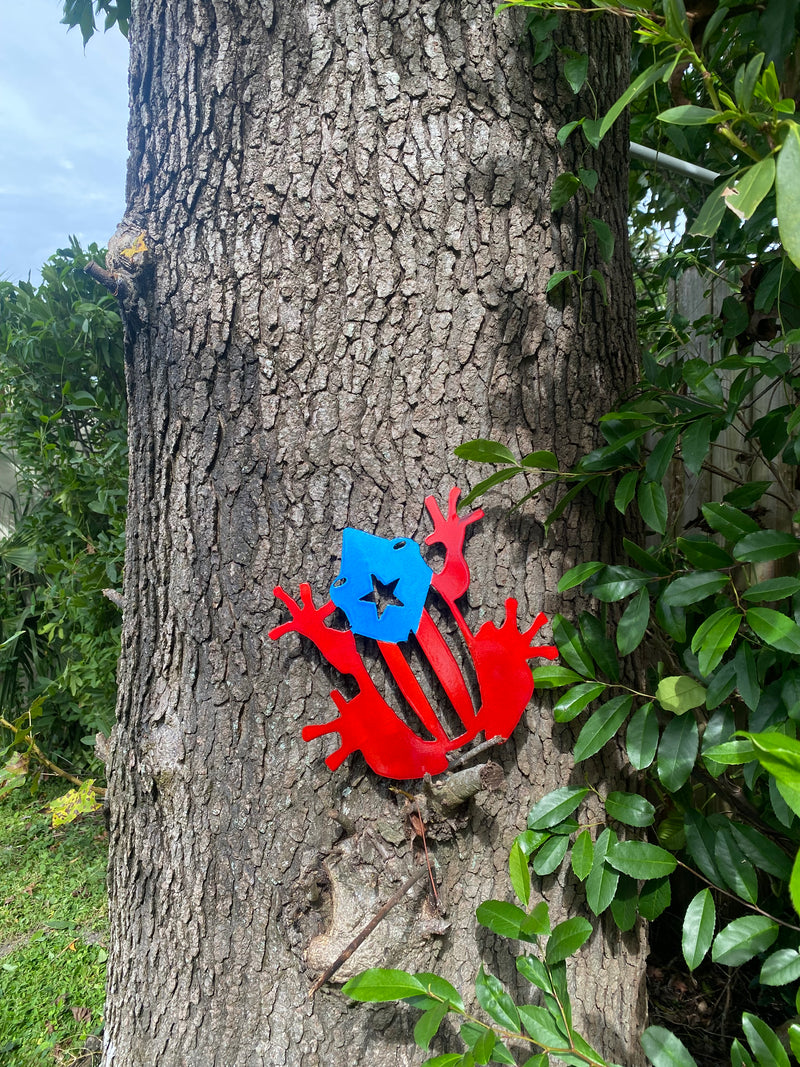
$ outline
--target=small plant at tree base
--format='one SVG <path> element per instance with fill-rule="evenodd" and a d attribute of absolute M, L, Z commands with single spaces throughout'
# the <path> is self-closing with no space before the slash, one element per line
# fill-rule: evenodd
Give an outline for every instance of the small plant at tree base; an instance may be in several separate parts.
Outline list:
<path fill-rule="evenodd" d="M 455 1020 L 467 1051 L 446 1052 L 425 1060 L 425 1067 L 470 1067 L 491 1063 L 545 1067 L 551 1055 L 571 1067 L 613 1067 L 573 1027 L 565 961 L 581 949 L 594 930 L 590 921 L 577 915 L 551 927 L 547 902 L 532 897 L 529 860 L 534 850 L 548 861 L 539 864 L 540 875 L 558 868 L 570 835 L 578 835 L 572 854 L 572 866 L 584 881 L 595 871 L 592 909 L 597 914 L 612 904 L 612 913 L 622 929 L 628 929 L 630 891 L 619 892 L 620 878 L 626 878 L 631 886 L 642 884 L 643 895 L 656 896 L 677 863 L 672 855 L 643 841 L 617 841 L 614 831 L 604 830 L 593 848 L 588 832 L 571 817 L 589 790 L 562 788 L 539 800 L 528 816 L 528 829 L 516 838 L 509 857 L 509 873 L 519 904 L 501 900 L 485 900 L 476 911 L 477 922 L 508 942 L 518 973 L 530 984 L 539 1004 L 519 1004 L 497 978 L 481 967 L 475 982 L 475 998 L 490 1022 L 469 1013 L 457 988 L 436 974 L 374 967 L 347 981 L 342 991 L 356 1001 L 376 1003 L 402 1001 L 422 1013 L 413 1030 L 416 1044 L 427 1052 L 448 1014 Z M 789 1060 L 776 1033 L 757 1016 L 744 1012 L 741 1024 L 750 1049 L 737 1040 L 733 1047 L 734 1063 L 762 1067 L 789 1067 Z M 696 1062 L 677 1037 L 662 1027 L 652 1025 L 642 1035 L 642 1046 L 655 1067 L 693 1067 Z M 617 797 L 610 806 L 630 824 L 640 825 L 641 798 L 610 794 Z M 800 1025 L 788 1029 L 794 1053 L 800 1052 Z M 774 973 L 792 967 L 785 952 L 772 966 Z M 548 840 L 566 843 L 551 851 L 544 848 Z M 521 1044 L 526 1048 L 521 1057 L 509 1049 Z M 704 922 L 693 918 L 690 924 L 693 930 Z M 736 941 L 741 946 L 748 935 L 739 935 Z"/>

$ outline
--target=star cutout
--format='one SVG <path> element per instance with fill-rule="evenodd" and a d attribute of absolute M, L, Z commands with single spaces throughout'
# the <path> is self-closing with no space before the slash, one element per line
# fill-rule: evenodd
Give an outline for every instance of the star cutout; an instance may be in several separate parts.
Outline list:
<path fill-rule="evenodd" d="M 403 607 L 405 603 L 395 596 L 395 589 L 399 581 L 399 578 L 387 584 L 382 583 L 375 575 L 370 574 L 373 588 L 371 592 L 360 598 L 361 602 L 371 603 L 375 605 L 379 621 L 387 607 L 393 606 Z"/>

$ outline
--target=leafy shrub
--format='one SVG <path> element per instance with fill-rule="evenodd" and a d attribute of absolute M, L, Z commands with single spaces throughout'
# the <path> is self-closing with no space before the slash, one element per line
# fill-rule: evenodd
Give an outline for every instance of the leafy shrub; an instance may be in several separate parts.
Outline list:
<path fill-rule="evenodd" d="M 83 767 L 94 762 L 91 750 L 95 731 L 108 731 L 113 723 L 121 612 L 101 591 L 121 585 L 127 488 L 127 439 L 122 326 L 115 299 L 81 271 L 90 258 L 102 261 L 102 253 L 93 245 L 86 255 L 73 238 L 70 248 L 61 250 L 44 265 L 41 285 L 0 283 L 0 452 L 13 471 L 13 484 L 5 494 L 11 510 L 11 530 L 0 542 L 0 716 L 15 727 L 12 737 L 19 747 L 28 745 L 34 734 L 51 757 Z"/>

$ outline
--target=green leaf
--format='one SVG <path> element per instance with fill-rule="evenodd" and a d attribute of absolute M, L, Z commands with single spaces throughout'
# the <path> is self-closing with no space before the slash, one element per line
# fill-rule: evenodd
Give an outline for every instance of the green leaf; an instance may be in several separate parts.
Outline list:
<path fill-rule="evenodd" d="M 800 190 L 798 186 L 797 176 L 800 171 L 800 128 L 795 122 L 787 123 L 787 133 L 778 155 L 775 184 L 776 188 L 776 207 L 780 239 L 786 253 L 794 265 L 800 269 Z"/>
<path fill-rule="evenodd" d="M 515 1004 L 498 979 L 492 975 L 486 973 L 481 965 L 475 984 L 476 995 L 480 1005 L 493 1020 L 502 1026 L 516 1033 L 520 1031 L 520 1020 Z"/>
<path fill-rule="evenodd" d="M 625 566 L 611 566 L 607 565 L 601 567 L 591 580 L 587 591 L 597 599 L 605 603 L 611 603 L 620 600 L 643 587 L 649 580 L 649 576 L 638 570 Z"/>
<path fill-rule="evenodd" d="M 570 838 L 566 835 L 555 835 L 542 845 L 533 858 L 532 865 L 535 872 L 539 877 L 544 877 L 554 872 L 560 865 L 565 857 Z"/>
<path fill-rule="evenodd" d="M 595 232 L 596 237 L 601 258 L 605 263 L 610 263 L 613 257 L 615 244 L 615 237 L 607 223 L 597 218 L 590 218 L 590 223 Z"/>
<path fill-rule="evenodd" d="M 629 714 L 633 700 L 632 695 L 616 697 L 604 704 L 590 717 L 581 730 L 574 748 L 574 762 L 578 763 L 597 753 L 617 732 Z"/>
<path fill-rule="evenodd" d="M 788 1030 L 791 1051 L 796 1060 L 800 1061 L 800 1027 L 796 1024 L 791 1024 Z"/>
<path fill-rule="evenodd" d="M 738 1039 L 734 1039 L 731 1045 L 731 1062 L 734 1067 L 756 1067 L 752 1058 L 749 1052 L 746 1048 Z"/>
<path fill-rule="evenodd" d="M 570 1045 L 569 1041 L 560 1030 L 559 1024 L 545 1007 L 522 1005 L 519 1008 L 519 1013 L 526 1030 L 536 1043 L 547 1049 L 568 1049 Z"/>
<path fill-rule="evenodd" d="M 611 914 L 618 928 L 624 932 L 631 930 L 635 925 L 638 913 L 638 889 L 636 880 L 632 879 L 625 875 L 621 875 L 616 893 L 610 904 Z"/>
<path fill-rule="evenodd" d="M 629 655 L 639 646 L 645 635 L 650 619 L 650 599 L 646 589 L 642 589 L 631 601 L 626 608 L 621 617 L 617 628 L 616 637 L 617 648 L 621 656 Z"/>
<path fill-rule="evenodd" d="M 658 751 L 657 768 L 659 779 L 668 791 L 675 793 L 687 781 L 696 761 L 699 745 L 699 736 L 697 723 L 692 716 L 686 715 L 673 718 L 663 731 Z"/>
<path fill-rule="evenodd" d="M 709 680 L 706 697 L 706 708 L 711 711 L 717 708 L 733 691 L 736 685 L 736 667 L 735 658 L 717 669 Z M 709 747 L 717 742 L 720 736 L 729 737 L 734 727 L 732 726 L 723 734 L 709 733 L 708 728 L 704 734 L 704 746 Z"/>
<path fill-rule="evenodd" d="M 670 463 L 675 454 L 676 447 L 681 428 L 677 427 L 664 433 L 655 445 L 647 461 L 645 468 L 645 477 L 647 481 L 661 482 L 665 476 Z"/>
<path fill-rule="evenodd" d="M 800 551 L 800 540 L 790 534 L 774 530 L 760 530 L 744 537 L 735 544 L 732 551 L 736 560 L 743 562 L 764 562 L 781 559 Z"/>
<path fill-rule="evenodd" d="M 558 142 L 563 145 L 574 130 L 583 124 L 583 119 L 574 120 L 560 127 L 556 134 Z"/>
<path fill-rule="evenodd" d="M 590 833 L 584 829 L 574 841 L 571 853 L 571 866 L 574 874 L 581 882 L 585 879 L 592 869 L 594 854 L 594 848 Z"/>
<path fill-rule="evenodd" d="M 483 495 L 489 490 L 517 476 L 521 473 L 520 469 L 516 467 L 511 468 L 507 467 L 503 469 L 496 471 L 488 477 L 482 480 L 475 485 L 459 503 L 459 507 L 463 508 L 468 506 Z"/>
<path fill-rule="evenodd" d="M 713 237 L 720 225 L 725 214 L 725 202 L 723 198 L 723 194 L 728 185 L 727 180 L 714 189 L 705 201 L 695 221 L 687 232 L 691 236 L 698 236 Z"/>
<path fill-rule="evenodd" d="M 588 65 L 589 59 L 588 55 L 575 55 L 566 60 L 563 65 L 563 73 L 573 92 L 577 94 L 585 83 L 588 69 Z"/>
<path fill-rule="evenodd" d="M 767 644 L 782 651 L 789 652 L 795 655 L 800 655 L 800 627 L 789 617 L 769 608 L 756 607 L 747 609 L 746 618 L 748 624 L 755 634 Z"/>
<path fill-rule="evenodd" d="M 665 491 L 661 483 L 651 482 L 641 482 L 637 494 L 637 501 L 642 519 L 649 528 L 662 535 L 665 533 L 668 515 L 668 505 Z"/>
<path fill-rule="evenodd" d="M 564 207 L 566 203 L 570 200 L 581 185 L 579 178 L 574 174 L 570 172 L 563 172 L 557 176 L 552 185 L 550 196 L 550 208 L 554 213 Z"/>
<path fill-rule="evenodd" d="M 417 1022 L 414 1029 L 414 1041 L 421 1048 L 427 1051 L 431 1041 L 437 1032 L 449 1009 L 449 1004 L 445 1001 L 435 1005 L 426 1011 Z"/>
<path fill-rule="evenodd" d="M 790 1067 L 790 1062 L 781 1042 L 777 1035 L 769 1026 L 756 1016 L 744 1011 L 742 1018 L 742 1027 L 749 1044 L 759 1063 L 768 1064 L 772 1067 Z"/>
<path fill-rule="evenodd" d="M 704 108 L 693 105 L 681 105 L 666 110 L 657 116 L 659 121 L 687 126 L 697 126 L 711 123 L 716 124 L 721 120 L 718 112 L 712 109 Z"/>
<path fill-rule="evenodd" d="M 529 453 L 521 459 L 521 465 L 529 469 L 549 471 L 558 471 L 558 460 L 553 452 L 546 450 L 539 450 Z"/>
<path fill-rule="evenodd" d="M 784 882 L 788 881 L 791 875 L 791 860 L 776 843 L 765 836 L 753 827 L 730 821 L 729 828 L 742 852 L 758 867 L 774 877 Z"/>
<path fill-rule="evenodd" d="M 759 530 L 758 523 L 745 513 L 728 504 L 720 503 L 710 503 L 702 506 L 701 510 L 706 521 L 710 527 L 720 533 L 729 541 L 738 541 L 745 535 Z"/>
<path fill-rule="evenodd" d="M 715 594 L 729 584 L 730 580 L 728 576 L 714 571 L 695 571 L 671 582 L 664 591 L 661 597 L 662 603 L 671 607 L 677 607 L 688 606 L 699 602 Z"/>
<path fill-rule="evenodd" d="M 656 753 L 659 737 L 659 727 L 656 713 L 652 702 L 648 702 L 637 710 L 628 725 L 626 736 L 626 749 L 628 757 L 633 767 L 637 770 L 642 770 L 651 765 Z"/>
<path fill-rule="evenodd" d="M 749 739 L 753 745 L 757 759 L 780 783 L 784 783 L 794 790 L 800 789 L 800 741 L 777 732 L 748 733 L 742 732 L 738 735 Z"/>
<path fill-rule="evenodd" d="M 454 449 L 454 453 L 457 457 L 474 462 L 483 462 L 518 465 L 518 460 L 506 446 L 498 442 L 480 438 L 463 443 Z"/>
<path fill-rule="evenodd" d="M 745 508 L 750 507 L 759 500 L 772 485 L 772 481 L 751 481 L 738 486 L 723 496 L 724 501 L 733 505 L 738 508 Z"/>
<path fill-rule="evenodd" d="M 463 1055 L 459 1053 L 448 1053 L 428 1059 L 424 1062 L 423 1067 L 462 1067 L 463 1063 Z"/>
<path fill-rule="evenodd" d="M 687 850 L 694 862 L 708 879 L 716 885 L 722 884 L 723 880 L 717 868 L 714 854 L 716 833 L 709 824 L 707 819 L 699 812 L 690 808 L 685 811 L 683 816 Z"/>
<path fill-rule="evenodd" d="M 462 998 L 458 991 L 451 983 L 437 975 L 429 972 L 418 972 L 414 975 L 422 984 L 426 991 L 425 996 L 421 997 L 416 996 L 407 998 L 407 1002 L 413 1006 L 428 1009 L 436 999 L 449 1002 L 450 1010 L 463 1014 L 465 1009 Z"/>
<path fill-rule="evenodd" d="M 350 979 L 343 987 L 343 992 L 356 1001 L 380 1003 L 403 999 L 412 996 L 425 993 L 425 988 L 418 978 L 404 970 L 392 969 L 372 968 Z"/>
<path fill-rule="evenodd" d="M 800 849 L 793 863 L 789 884 L 790 898 L 795 911 L 800 915 Z M 800 992 L 798 995 L 800 999 Z"/>
<path fill-rule="evenodd" d="M 730 741 L 704 749 L 703 756 L 723 765 L 734 765 L 743 764 L 755 759 L 755 751 L 750 741 Z"/>
<path fill-rule="evenodd" d="M 773 156 L 767 156 L 747 169 L 743 175 L 727 190 L 725 198 L 727 206 L 739 219 L 749 219 L 772 187 L 775 179 L 776 168 Z"/>
<path fill-rule="evenodd" d="M 800 851 L 798 851 L 792 869 L 789 885 L 790 897 L 796 913 L 800 914 Z"/>
<path fill-rule="evenodd" d="M 708 415 L 692 422 L 684 428 L 681 439 L 681 456 L 686 467 L 693 475 L 698 475 L 709 451 L 711 433 L 713 421 L 712 416 Z"/>
<path fill-rule="evenodd" d="M 800 579 L 788 576 L 762 580 L 754 584 L 741 592 L 740 596 L 744 599 L 755 602 L 772 602 L 794 595 L 800 591 Z"/>
<path fill-rule="evenodd" d="M 571 721 L 584 710 L 586 706 L 599 696 L 607 688 L 602 682 L 587 682 L 573 687 L 566 692 L 555 705 L 553 711 L 555 721 L 562 723 Z"/>
<path fill-rule="evenodd" d="M 652 825 L 655 815 L 655 809 L 652 803 L 645 798 L 636 794 L 613 791 L 607 795 L 605 802 L 606 811 L 609 817 L 630 826 L 641 827 Z"/>
<path fill-rule="evenodd" d="M 734 82 L 734 92 L 737 104 L 744 111 L 748 111 L 752 103 L 753 94 L 765 57 L 765 53 L 761 52 L 756 55 L 746 64 L 742 64 L 737 71 Z"/>
<path fill-rule="evenodd" d="M 560 655 L 571 668 L 585 676 L 593 678 L 596 673 L 593 661 L 582 640 L 574 626 L 560 614 L 555 614 L 552 623 L 553 636 Z"/>
<path fill-rule="evenodd" d="M 682 715 L 687 711 L 704 704 L 706 691 L 704 687 L 688 676 L 670 676 L 661 680 L 656 690 L 656 698 L 663 708 L 678 715 Z"/>
<path fill-rule="evenodd" d="M 557 789 L 543 796 L 534 806 L 528 816 L 527 823 L 528 828 L 534 830 L 551 828 L 566 818 L 574 811 L 589 792 L 588 788 L 565 786 Z"/>
<path fill-rule="evenodd" d="M 756 710 L 761 698 L 761 690 L 758 680 L 754 655 L 748 643 L 742 643 L 737 651 L 733 661 L 736 669 L 736 685 L 742 699 L 751 711 Z"/>
<path fill-rule="evenodd" d="M 671 888 L 669 876 L 648 881 L 644 884 L 640 892 L 638 909 L 641 917 L 651 922 L 664 912 L 671 902 Z"/>
<path fill-rule="evenodd" d="M 777 923 L 765 916 L 749 915 L 733 921 L 723 928 L 714 940 L 712 951 L 712 961 L 725 966 L 738 966 L 769 948 L 777 938 L 779 929 Z"/>
<path fill-rule="evenodd" d="M 591 923 L 582 917 L 576 916 L 557 925 L 548 940 L 545 951 L 546 962 L 551 966 L 567 958 L 577 952 L 591 935 L 593 929 Z"/>
<path fill-rule="evenodd" d="M 642 1046 L 653 1067 L 697 1067 L 696 1062 L 679 1039 L 671 1032 L 660 1026 L 650 1026 L 643 1033 L 641 1039 Z"/>
<path fill-rule="evenodd" d="M 682 936 L 682 952 L 690 971 L 694 970 L 704 959 L 712 943 L 716 920 L 715 906 L 710 889 L 704 889 L 697 893 L 690 903 L 684 917 Z"/>
<path fill-rule="evenodd" d="M 714 851 L 716 864 L 727 886 L 748 903 L 756 904 L 758 896 L 758 879 L 754 867 L 740 851 L 732 834 L 725 827 L 718 830 Z"/>
<path fill-rule="evenodd" d="M 535 1054 L 527 1059 L 522 1067 L 548 1067 L 549 1061 L 549 1057 L 547 1053 L 544 1052 L 539 1054 Z"/>
<path fill-rule="evenodd" d="M 625 91 L 609 110 L 603 119 L 598 132 L 598 143 L 605 135 L 619 116 L 630 103 L 662 77 L 670 68 L 672 64 L 668 62 L 654 65 L 641 73 L 628 87 Z"/>
<path fill-rule="evenodd" d="M 515 894 L 525 907 L 529 905 L 530 895 L 530 874 L 528 864 L 528 858 L 518 839 L 513 843 L 509 856 L 509 875 Z"/>
<path fill-rule="evenodd" d="M 549 936 L 551 930 L 549 916 L 549 908 L 546 901 L 540 901 L 531 911 L 521 929 L 523 935 L 536 937 L 543 936 Z"/>
<path fill-rule="evenodd" d="M 553 985 L 547 970 L 542 962 L 536 956 L 521 956 L 516 959 L 517 970 L 530 982 L 542 991 L 549 994 L 553 994 Z"/>
<path fill-rule="evenodd" d="M 582 612 L 579 619 L 580 630 L 587 650 L 604 674 L 614 682 L 619 681 L 619 662 L 616 650 L 612 641 L 607 637 L 605 624 L 589 612 Z"/>
<path fill-rule="evenodd" d="M 488 900 L 481 903 L 477 909 L 476 916 L 478 922 L 499 936 L 510 938 L 518 938 L 521 927 L 528 917 L 527 913 L 513 903 L 494 900 Z"/>
<path fill-rule="evenodd" d="M 645 880 L 663 877 L 671 874 L 677 865 L 677 861 L 673 855 L 660 847 L 643 841 L 630 840 L 618 842 L 609 851 L 607 860 L 615 869 L 633 878 Z"/>
<path fill-rule="evenodd" d="M 555 289 L 560 285 L 568 278 L 572 276 L 578 276 L 578 272 L 575 270 L 561 270 L 553 273 L 548 280 L 545 289 L 545 293 L 549 293 Z"/>
<path fill-rule="evenodd" d="M 727 607 L 715 612 L 700 625 L 691 642 L 691 648 L 698 656 L 698 672 L 705 677 L 715 670 L 732 643 L 739 629 L 742 619 L 740 612 L 735 607 Z"/>
<path fill-rule="evenodd" d="M 619 873 L 606 863 L 607 853 L 617 842 L 617 836 L 613 830 L 606 828 L 598 837 L 594 847 L 594 856 L 592 868 L 586 880 L 585 886 L 587 903 L 594 914 L 599 915 L 608 907 L 616 892 L 619 880 Z"/>
<path fill-rule="evenodd" d="M 536 689 L 547 689 L 560 687 L 584 681 L 582 677 L 574 671 L 556 664 L 546 664 L 533 669 L 532 674 Z"/>
<path fill-rule="evenodd" d="M 800 978 L 800 953 L 795 949 L 779 949 L 765 959 L 758 979 L 761 985 L 776 986 L 788 984 Z"/>
<path fill-rule="evenodd" d="M 588 562 L 572 568 L 563 575 L 558 584 L 557 591 L 561 593 L 566 591 L 581 584 L 602 569 L 605 565 L 599 562 Z"/>
<path fill-rule="evenodd" d="M 621 478 L 615 493 L 614 504 L 617 510 L 624 515 L 631 501 L 635 497 L 636 487 L 640 472 L 637 470 L 632 470 L 624 474 Z"/>

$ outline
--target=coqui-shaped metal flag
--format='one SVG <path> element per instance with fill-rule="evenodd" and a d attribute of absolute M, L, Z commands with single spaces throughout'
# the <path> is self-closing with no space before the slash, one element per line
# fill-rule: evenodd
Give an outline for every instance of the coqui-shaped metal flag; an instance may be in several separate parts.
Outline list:
<path fill-rule="evenodd" d="M 532 639 L 547 620 L 541 613 L 524 633 L 518 627 L 516 598 L 507 598 L 503 625 L 486 622 L 473 635 L 456 603 L 471 584 L 463 549 L 466 527 L 484 517 L 480 508 L 463 517 L 456 512 L 460 489 L 450 491 L 446 519 L 432 495 L 424 502 L 435 527 L 424 543 L 444 545 L 445 561 L 438 574 L 425 563 L 418 544 L 409 538 L 387 539 L 348 527 L 343 533 L 341 571 L 330 587 L 330 600 L 316 608 L 309 584 L 301 583 L 299 602 L 278 586 L 274 593 L 288 608 L 292 619 L 270 631 L 274 640 L 293 630 L 311 640 L 334 669 L 355 679 L 359 692 L 349 700 L 335 688 L 330 695 L 340 714 L 329 723 L 306 726 L 301 733 L 305 741 L 333 732 L 340 734 L 340 746 L 325 760 L 331 770 L 337 769 L 348 755 L 359 749 L 374 772 L 391 779 L 412 779 L 447 770 L 448 755 L 479 736 L 508 738 L 518 723 L 535 687 L 528 661 L 536 657 L 557 658 L 556 647 L 532 645 Z M 412 669 L 404 644 L 413 633 L 464 729 L 451 738 Z M 476 709 L 456 657 L 425 606 L 432 590 L 442 598 L 458 626 L 477 677 L 480 701 Z M 393 678 L 421 725 L 421 737 L 398 715 L 375 686 L 358 644 L 374 641 Z M 351 629 L 337 629 L 324 623 L 338 606 L 346 616 Z"/>

